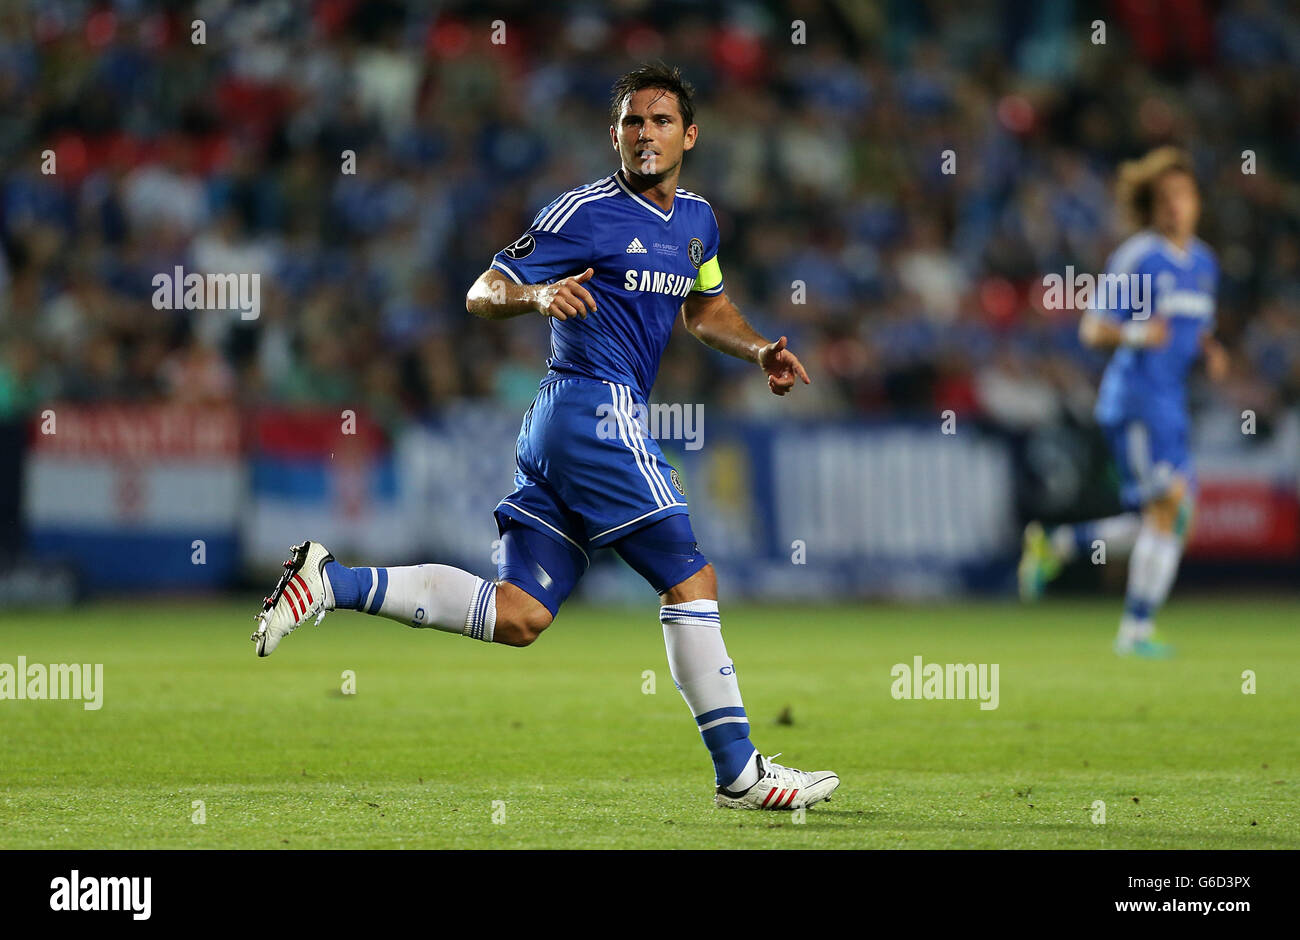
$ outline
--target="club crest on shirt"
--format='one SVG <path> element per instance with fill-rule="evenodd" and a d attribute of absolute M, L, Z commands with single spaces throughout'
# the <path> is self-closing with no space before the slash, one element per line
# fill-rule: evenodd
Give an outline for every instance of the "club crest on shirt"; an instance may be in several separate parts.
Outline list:
<path fill-rule="evenodd" d="M 701 266 L 703 259 L 704 247 L 702 241 L 698 238 L 692 238 L 689 243 L 688 248 L 688 256 L 691 263 L 697 268 Z"/>
<path fill-rule="evenodd" d="M 518 239 L 509 246 L 504 249 L 504 253 L 512 259 L 518 260 L 526 257 L 532 253 L 536 246 L 535 240 L 532 235 L 526 234 Z"/>
<path fill-rule="evenodd" d="M 685 491 L 678 472 L 676 468 L 672 468 L 670 474 L 671 481 L 675 489 L 683 496 L 686 496 Z"/>

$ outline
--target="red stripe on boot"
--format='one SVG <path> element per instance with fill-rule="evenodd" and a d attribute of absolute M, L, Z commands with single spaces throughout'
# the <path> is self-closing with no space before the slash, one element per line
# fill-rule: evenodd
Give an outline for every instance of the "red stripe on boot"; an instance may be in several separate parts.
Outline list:
<path fill-rule="evenodd" d="M 301 587 L 307 598 L 309 604 L 313 602 L 313 597 L 308 587 L 300 574 L 295 574 L 294 578 Z"/>
<path fill-rule="evenodd" d="M 300 620 L 300 615 L 296 606 L 295 607 L 293 596 L 292 598 L 287 591 L 282 593 L 283 598 L 288 602 L 291 608 L 295 621 Z"/>
<path fill-rule="evenodd" d="M 287 585 L 288 589 L 292 591 L 295 598 L 297 599 L 299 608 L 301 608 L 301 613 L 294 615 L 299 618 L 306 615 L 307 609 L 306 604 L 304 604 L 301 595 L 291 580 Z"/>

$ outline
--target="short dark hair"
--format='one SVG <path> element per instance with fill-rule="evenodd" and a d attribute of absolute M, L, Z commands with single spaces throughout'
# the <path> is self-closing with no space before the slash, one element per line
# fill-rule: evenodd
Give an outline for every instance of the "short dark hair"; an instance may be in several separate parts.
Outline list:
<path fill-rule="evenodd" d="M 689 127 L 694 123 L 693 86 L 685 80 L 677 67 L 671 67 L 660 61 L 644 64 L 620 77 L 612 87 L 610 107 L 611 118 L 616 125 L 624 104 L 636 92 L 646 89 L 658 89 L 673 93 L 677 100 L 684 127 Z"/>

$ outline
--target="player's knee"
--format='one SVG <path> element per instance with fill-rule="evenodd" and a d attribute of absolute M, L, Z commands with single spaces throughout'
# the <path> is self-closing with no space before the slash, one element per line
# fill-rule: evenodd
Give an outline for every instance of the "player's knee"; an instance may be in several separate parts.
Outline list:
<path fill-rule="evenodd" d="M 1177 510 L 1182 504 L 1188 494 L 1188 483 L 1187 479 L 1180 475 L 1175 475 L 1171 483 L 1167 496 L 1169 503 Z"/>
<path fill-rule="evenodd" d="M 1144 518 L 1148 525 L 1161 532 L 1171 532 L 1177 513 L 1171 512 L 1169 504 L 1164 497 L 1158 497 L 1151 500 L 1145 507 Z"/>
<path fill-rule="evenodd" d="M 670 604 L 685 603 L 692 600 L 717 598 L 717 582 L 715 568 L 709 563 L 685 580 L 669 589 L 661 595 L 663 603 Z"/>
<path fill-rule="evenodd" d="M 554 614 L 573 588 L 586 566 L 586 556 L 582 549 L 521 525 L 509 518 L 502 521 L 502 559 L 499 565 L 497 597 L 497 620 L 494 629 L 494 641 L 520 647 L 531 645 L 553 620 Z"/>
<path fill-rule="evenodd" d="M 1187 481 L 1180 476 L 1175 476 L 1166 489 L 1150 501 L 1146 508 L 1146 514 L 1151 523 L 1162 532 L 1172 533 L 1177 525 L 1181 509 L 1187 493 Z"/>
<path fill-rule="evenodd" d="M 548 611 L 541 607 L 540 612 L 531 612 L 514 617 L 503 624 L 498 622 L 494 635 L 495 641 L 506 645 L 523 648 L 531 645 L 549 625 L 552 619 Z"/>
<path fill-rule="evenodd" d="M 551 623 L 553 618 L 549 610 L 541 603 L 513 584 L 503 583 L 498 584 L 497 597 L 497 617 L 493 637 L 494 641 L 508 646 L 523 647 L 530 646 Z"/>

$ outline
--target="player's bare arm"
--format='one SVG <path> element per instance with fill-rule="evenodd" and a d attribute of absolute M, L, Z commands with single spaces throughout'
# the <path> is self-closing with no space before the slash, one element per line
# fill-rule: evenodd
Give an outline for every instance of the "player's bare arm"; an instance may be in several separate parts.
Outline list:
<path fill-rule="evenodd" d="M 583 318 L 597 310 L 596 300 L 583 285 L 594 276 L 594 269 L 588 268 L 580 274 L 549 284 L 516 284 L 495 269 L 488 268 L 474 283 L 466 295 L 466 308 L 469 313 L 485 319 L 507 319 L 530 313 L 536 313 L 562 321 L 575 317 Z"/>
<path fill-rule="evenodd" d="M 1202 338 L 1202 351 L 1205 361 L 1207 375 L 1213 382 L 1218 383 L 1225 381 L 1230 373 L 1231 361 L 1227 350 L 1221 342 L 1211 333 L 1206 333 Z"/>
<path fill-rule="evenodd" d="M 683 321 L 689 332 L 702 342 L 714 349 L 740 359 L 757 364 L 767 373 L 769 387 L 774 394 L 785 395 L 795 386 L 797 379 L 811 385 L 811 380 L 796 355 L 787 348 L 787 338 L 783 336 L 771 343 L 753 328 L 724 293 L 715 296 L 691 295 L 682 306 Z"/>
<path fill-rule="evenodd" d="M 1084 315 L 1080 322 L 1079 334 L 1080 340 L 1087 347 L 1109 352 L 1123 345 L 1138 348 L 1158 348 L 1165 345 L 1169 338 L 1168 324 L 1164 319 L 1157 317 L 1118 323 L 1101 315 L 1091 312 Z"/>

